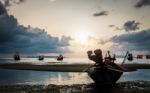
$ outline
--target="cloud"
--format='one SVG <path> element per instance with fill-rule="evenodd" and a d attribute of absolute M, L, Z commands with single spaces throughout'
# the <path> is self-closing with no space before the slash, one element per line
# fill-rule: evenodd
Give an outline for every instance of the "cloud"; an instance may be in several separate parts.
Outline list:
<path fill-rule="evenodd" d="M 7 13 L 7 7 L 11 6 L 13 4 L 19 4 L 25 2 L 25 0 L 0 0 L 0 15 Z"/>
<path fill-rule="evenodd" d="M 110 40 L 104 39 L 100 39 L 99 42 L 99 44 L 103 45 L 109 42 L 110 42 Z"/>
<path fill-rule="evenodd" d="M 51 2 L 55 2 L 57 0 L 48 0 Z"/>
<path fill-rule="evenodd" d="M 7 11 L 3 4 L 0 2 L 0 15 L 7 13 Z"/>
<path fill-rule="evenodd" d="M 128 21 L 123 24 L 124 25 L 120 27 L 115 25 L 108 25 L 108 27 L 113 28 L 115 28 L 115 30 L 124 30 L 128 32 L 131 31 L 135 31 L 140 29 L 140 27 L 139 27 L 141 23 L 139 22 L 134 21 L 136 20 L 131 20 L 133 21 Z"/>
<path fill-rule="evenodd" d="M 60 40 L 58 37 L 56 37 L 52 36 L 46 33 L 47 32 L 43 29 L 37 28 L 33 28 L 30 26 L 26 27 L 22 25 L 19 25 L 18 21 L 17 20 L 13 15 L 10 15 L 6 13 L 4 15 L 0 15 L 0 53 L 14 53 L 15 51 L 19 51 L 23 53 L 52 53 L 65 52 L 69 52 L 68 45 L 69 47 L 69 42 L 71 39 L 71 37 L 62 36 Z M 2 11 L 4 11 L 6 10 L 4 6 L 1 3 L 0 7 L 5 10 Z"/>
<path fill-rule="evenodd" d="M 139 24 L 139 22 L 135 22 L 135 20 L 131 21 L 129 21 L 125 22 L 123 26 L 126 32 L 127 31 L 135 31 L 139 29 L 140 22 Z"/>
<path fill-rule="evenodd" d="M 113 28 L 116 30 L 114 31 L 118 30 L 122 30 L 124 29 L 115 25 L 108 25 L 108 27 Z"/>
<path fill-rule="evenodd" d="M 150 36 L 150 29 L 146 29 L 148 30 L 144 30 L 139 32 L 129 33 L 131 34 L 125 34 L 118 36 L 117 35 L 111 38 L 111 41 L 115 43 L 116 46 L 116 44 L 118 45 L 114 48 L 120 48 L 124 50 L 129 50 L 144 51 L 150 51 L 150 46 L 149 48 L 150 44 L 150 38 L 149 40 Z"/>
<path fill-rule="evenodd" d="M 141 8 L 141 7 L 150 5 L 150 0 L 139 0 L 135 5 L 134 7 L 137 8 Z"/>
<path fill-rule="evenodd" d="M 12 5 L 13 4 L 19 4 L 23 2 L 25 2 L 25 0 L 1 0 L 6 8 L 7 7 L 8 7 Z"/>
<path fill-rule="evenodd" d="M 25 2 L 27 0 L 18 0 L 15 2 L 13 3 L 19 4 Z"/>
<path fill-rule="evenodd" d="M 115 25 L 107 25 L 110 27 L 115 27 Z"/>
<path fill-rule="evenodd" d="M 94 13 L 93 16 L 97 17 L 98 16 L 104 16 L 108 15 L 108 11 L 102 11 L 98 13 Z"/>

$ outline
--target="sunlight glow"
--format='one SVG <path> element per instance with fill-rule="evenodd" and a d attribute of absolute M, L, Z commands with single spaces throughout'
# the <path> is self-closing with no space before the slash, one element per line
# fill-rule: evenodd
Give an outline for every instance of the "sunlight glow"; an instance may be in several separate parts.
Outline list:
<path fill-rule="evenodd" d="M 75 39 L 76 41 L 81 44 L 86 45 L 88 40 L 88 34 L 85 32 L 78 32 L 77 34 L 76 32 Z"/>

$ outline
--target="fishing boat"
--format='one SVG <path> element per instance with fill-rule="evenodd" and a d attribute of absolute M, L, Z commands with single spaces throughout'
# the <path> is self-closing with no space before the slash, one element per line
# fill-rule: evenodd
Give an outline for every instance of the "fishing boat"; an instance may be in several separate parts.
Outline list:
<path fill-rule="evenodd" d="M 63 57 L 61 53 L 57 58 L 57 61 L 62 61 L 63 59 Z"/>
<path fill-rule="evenodd" d="M 20 57 L 19 52 L 16 52 L 14 56 L 14 60 L 17 60 L 15 61 L 20 60 Z"/>
<path fill-rule="evenodd" d="M 97 85 L 106 85 L 115 84 L 116 81 L 120 78 L 124 71 L 124 70 L 117 65 L 118 64 L 112 63 L 114 64 L 111 64 L 103 66 L 94 66 L 90 67 L 87 71 L 88 74 L 92 79 L 95 83 Z"/>
<path fill-rule="evenodd" d="M 38 60 L 44 60 L 44 56 L 39 56 Z"/>
<path fill-rule="evenodd" d="M 119 78 L 121 77 L 124 72 L 129 72 L 136 71 L 138 69 L 150 69 L 150 64 L 148 63 L 125 63 L 125 59 L 128 59 L 130 61 L 128 58 L 128 54 L 132 54 L 128 52 L 127 52 L 123 60 L 123 62 L 115 63 L 117 62 L 106 62 L 106 64 L 104 60 L 104 65 L 96 64 L 92 63 L 88 63 L 76 64 L 77 63 L 71 64 L 66 64 L 66 62 L 61 63 L 59 62 L 38 63 L 30 63 L 24 62 L 18 63 L 2 63 L 0 64 L 0 68 L 7 69 L 27 70 L 41 71 L 45 71 L 62 72 L 87 72 L 88 74 L 95 83 L 95 84 L 99 86 L 108 85 L 114 85 Z M 61 61 L 63 59 L 62 57 Z M 63 55 L 59 56 L 60 57 Z"/>

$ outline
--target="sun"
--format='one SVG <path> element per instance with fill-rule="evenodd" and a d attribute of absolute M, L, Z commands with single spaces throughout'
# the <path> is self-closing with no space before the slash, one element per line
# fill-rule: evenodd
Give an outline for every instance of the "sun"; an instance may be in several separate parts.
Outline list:
<path fill-rule="evenodd" d="M 75 38 L 75 42 L 76 40 L 78 44 L 79 43 L 85 45 L 86 45 L 88 41 L 88 37 L 87 33 L 83 32 L 78 32 L 77 34 L 76 32 Z"/>

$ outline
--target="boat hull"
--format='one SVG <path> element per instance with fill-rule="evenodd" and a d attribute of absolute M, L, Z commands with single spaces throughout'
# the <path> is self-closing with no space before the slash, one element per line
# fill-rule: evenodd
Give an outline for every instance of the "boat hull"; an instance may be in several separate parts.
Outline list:
<path fill-rule="evenodd" d="M 88 75 L 92 78 L 96 85 L 109 85 L 107 84 L 111 85 L 109 84 L 114 84 L 121 76 L 123 73 L 123 72 L 116 70 L 109 69 L 108 67 L 91 67 L 88 72 Z"/>

